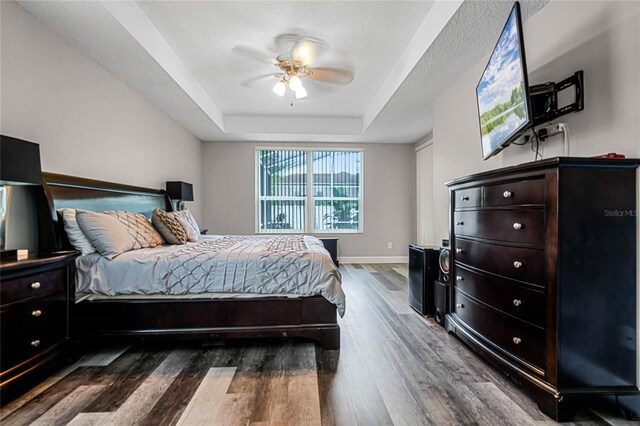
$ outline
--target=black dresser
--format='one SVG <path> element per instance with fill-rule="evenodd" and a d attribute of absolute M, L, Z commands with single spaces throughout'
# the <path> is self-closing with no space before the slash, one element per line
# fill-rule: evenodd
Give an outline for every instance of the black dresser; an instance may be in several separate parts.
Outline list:
<path fill-rule="evenodd" d="M 555 420 L 571 420 L 582 397 L 598 394 L 633 394 L 638 392 L 637 326 L 638 236 L 638 188 L 640 160 L 614 160 L 560 157 L 463 177 L 447 183 L 451 197 L 450 230 L 452 265 L 451 313 L 446 317 L 446 328 L 472 347 L 477 353 L 527 388 L 542 410 Z"/>
<path fill-rule="evenodd" d="M 74 262 L 78 252 L 60 252 L 33 256 L 25 260 L 2 260 L 0 267 L 0 335 L 0 403 L 6 402 L 31 383 L 46 368 L 62 358 L 70 348 L 70 319 L 74 298 Z"/>

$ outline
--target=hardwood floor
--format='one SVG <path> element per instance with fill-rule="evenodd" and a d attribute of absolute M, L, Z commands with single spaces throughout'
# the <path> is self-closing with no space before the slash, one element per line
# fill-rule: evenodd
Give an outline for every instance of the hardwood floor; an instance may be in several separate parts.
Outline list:
<path fill-rule="evenodd" d="M 339 351 L 325 351 L 312 343 L 292 340 L 142 344 L 131 346 L 110 346 L 84 355 L 77 363 L 58 372 L 30 392 L 4 407 L 0 419 L 2 425 L 57 424 L 86 425 L 196 425 L 200 424 L 383 425 L 446 424 L 516 425 L 553 424 L 519 388 L 477 357 L 463 344 L 430 319 L 421 318 L 406 303 L 406 265 L 342 265 L 341 269 L 347 300 L 347 315 L 340 321 L 343 348 Z M 580 411 L 575 423 L 586 425 L 627 424 L 606 406 Z"/>

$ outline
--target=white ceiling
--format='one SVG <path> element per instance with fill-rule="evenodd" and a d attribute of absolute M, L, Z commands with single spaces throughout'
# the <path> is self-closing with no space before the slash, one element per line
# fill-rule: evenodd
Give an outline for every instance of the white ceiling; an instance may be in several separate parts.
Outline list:
<path fill-rule="evenodd" d="M 511 6 L 509 1 L 351 1 L 317 2 L 175 1 L 107 2 L 24 1 L 18 2 L 49 27 L 71 41 L 87 54 L 203 140 L 317 141 L 322 142 L 414 142 L 432 131 L 431 105 L 433 100 L 471 66 L 491 51 Z M 273 37 L 286 32 L 301 32 L 323 39 L 355 68 L 355 81 L 338 91 L 321 97 L 310 96 L 289 106 L 290 98 L 279 98 L 270 91 L 275 81 L 268 81 L 250 89 L 239 84 L 243 79 L 273 71 L 272 66 L 235 55 L 230 49 L 239 44 L 273 52 Z M 525 19 L 537 12 L 548 0 L 524 1 L 523 10 Z"/>
<path fill-rule="evenodd" d="M 296 2 L 280 6 L 272 2 L 255 2 L 218 3 L 138 2 L 139 6 L 226 116 L 235 115 L 268 116 L 272 115 L 328 117 L 362 117 L 376 94 L 375 88 L 381 86 L 430 8 L 431 2 L 378 2 L 366 7 L 357 2 Z M 274 66 L 238 56 L 230 51 L 237 44 L 253 47 L 276 56 L 279 52 L 270 48 L 275 35 L 299 31 L 321 38 L 332 47 L 347 51 L 358 72 L 354 81 L 339 92 L 319 99 L 307 99 L 296 102 L 292 109 L 287 98 L 275 97 L 271 90 L 277 79 L 267 81 L 254 89 L 238 87 L 240 80 L 277 71 Z M 405 24 L 391 31 L 378 31 L 379 28 L 393 28 L 398 21 Z"/>

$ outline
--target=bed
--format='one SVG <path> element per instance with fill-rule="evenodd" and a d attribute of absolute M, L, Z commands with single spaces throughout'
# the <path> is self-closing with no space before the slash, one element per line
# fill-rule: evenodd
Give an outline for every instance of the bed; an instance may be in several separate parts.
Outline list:
<path fill-rule="evenodd" d="M 75 334 L 86 337 L 131 336 L 146 339 L 186 339 L 284 337 L 301 337 L 317 341 L 326 349 L 340 349 L 340 331 L 337 321 L 337 313 L 343 314 L 345 307 L 338 271 L 320 242 L 313 237 L 288 235 L 284 236 L 203 236 L 198 242 L 130 251 L 110 260 L 96 254 L 82 256 L 76 261 L 78 290 L 71 320 Z M 141 213 L 148 217 L 156 207 L 171 211 L 171 203 L 164 191 L 50 173 L 42 173 L 47 203 L 47 214 L 40 218 L 40 245 L 57 251 L 71 248 L 56 209 L 73 208 L 95 211 L 118 210 Z M 246 273 L 259 279 L 243 280 L 238 277 Z"/>

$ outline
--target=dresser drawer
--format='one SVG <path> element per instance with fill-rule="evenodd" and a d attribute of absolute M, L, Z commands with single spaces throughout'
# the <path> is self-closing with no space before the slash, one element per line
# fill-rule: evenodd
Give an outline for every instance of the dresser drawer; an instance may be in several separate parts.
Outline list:
<path fill-rule="evenodd" d="M 0 313 L 0 333 L 4 336 L 10 336 L 20 334 L 28 330 L 42 325 L 49 322 L 66 318 L 66 296 L 64 292 L 60 292 L 48 296 L 10 305 Z"/>
<path fill-rule="evenodd" d="M 485 211 L 462 211 L 454 213 L 454 233 L 458 235 L 489 239 L 538 245 L 543 245 L 545 240 L 545 217 L 544 210 L 487 210 Z"/>
<path fill-rule="evenodd" d="M 488 186 L 484 187 L 484 206 L 490 207 L 501 206 L 524 205 L 537 204 L 541 205 L 545 204 L 545 179 L 538 179 L 536 180 L 526 180 Z"/>
<path fill-rule="evenodd" d="M 66 332 L 66 327 L 63 321 L 58 320 L 43 325 L 16 336 L 3 336 L 0 349 L 1 365 L 3 372 L 43 352 L 54 345 L 60 343 L 64 340 Z"/>
<path fill-rule="evenodd" d="M 0 300 L 3 306 L 15 302 L 34 297 L 37 297 L 56 292 L 64 291 L 65 287 L 67 267 L 61 268 L 10 280 L 3 281 L 0 287 Z"/>
<path fill-rule="evenodd" d="M 463 189 L 455 191 L 456 208 L 477 207 L 481 205 L 481 196 L 482 194 L 480 186 L 475 188 Z"/>
<path fill-rule="evenodd" d="M 456 315 L 472 329 L 496 345 L 508 352 L 544 370 L 545 363 L 544 359 L 545 353 L 545 334 L 544 330 L 500 313 L 494 309 L 474 301 L 457 290 L 454 291 L 454 305 Z"/>
<path fill-rule="evenodd" d="M 478 274 L 457 265 L 455 269 L 455 276 L 461 278 L 453 282 L 456 288 L 468 295 L 494 308 L 523 320 L 541 327 L 545 326 L 546 305 L 544 292 L 532 290 L 518 285 L 510 281 L 493 278 Z"/>
<path fill-rule="evenodd" d="M 495 244 L 485 243 L 457 238 L 455 242 L 454 253 L 455 262 L 459 263 L 508 278 L 543 286 L 545 285 L 545 252 L 542 250 L 521 248 Z"/>

